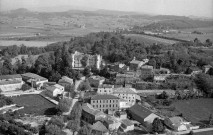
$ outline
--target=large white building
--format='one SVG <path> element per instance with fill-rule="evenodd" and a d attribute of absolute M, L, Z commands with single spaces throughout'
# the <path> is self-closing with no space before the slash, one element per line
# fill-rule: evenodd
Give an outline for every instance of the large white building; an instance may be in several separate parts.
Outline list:
<path fill-rule="evenodd" d="M 23 84 L 22 78 L 21 75 L 17 74 L 13 75 L 4 75 L 0 76 L 0 90 L 3 92 L 12 91 L 21 89 L 21 88 Z"/>
<path fill-rule="evenodd" d="M 87 59 L 86 64 L 86 66 L 97 67 L 95 68 L 100 69 L 101 64 L 102 60 L 102 56 L 97 54 L 98 55 L 92 55 L 81 53 L 77 51 L 75 51 L 72 55 L 71 53 L 72 63 L 72 67 L 75 69 L 83 69 L 84 67 L 84 65 L 82 65 L 82 59 L 85 58 Z"/>
<path fill-rule="evenodd" d="M 117 96 L 118 97 L 127 101 L 130 106 L 134 105 L 136 101 L 137 91 L 133 88 L 119 87 L 121 88 L 114 88 L 113 91 L 113 95 Z"/>
<path fill-rule="evenodd" d="M 106 84 L 105 84 L 98 86 L 98 88 L 97 93 L 100 94 L 112 94 L 113 92 L 114 85 Z"/>

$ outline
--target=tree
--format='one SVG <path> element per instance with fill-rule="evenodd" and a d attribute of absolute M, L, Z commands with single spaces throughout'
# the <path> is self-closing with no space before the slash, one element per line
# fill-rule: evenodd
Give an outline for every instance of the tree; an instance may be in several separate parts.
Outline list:
<path fill-rule="evenodd" d="M 50 125 L 55 125 L 61 129 L 64 127 L 64 121 L 62 116 L 53 116 L 48 123 Z"/>
<path fill-rule="evenodd" d="M 165 128 L 162 121 L 158 118 L 155 118 L 152 124 L 153 128 L 152 128 L 154 132 L 161 133 L 163 133 L 165 129 Z"/>
<path fill-rule="evenodd" d="M 87 65 L 88 60 L 88 56 L 84 55 L 82 59 L 81 58 L 81 63 L 83 66 L 84 67 L 88 66 Z"/>
<path fill-rule="evenodd" d="M 72 104 L 72 100 L 67 98 L 64 98 L 60 100 L 58 105 L 58 109 L 62 112 L 68 112 Z"/>
<path fill-rule="evenodd" d="M 6 74 L 4 75 L 9 74 L 13 74 L 14 72 L 13 67 L 11 63 L 12 62 L 10 58 L 8 57 L 7 56 L 4 60 L 3 64 L 2 73 L 2 74 Z"/>
<path fill-rule="evenodd" d="M 21 90 L 25 91 L 31 89 L 31 85 L 30 87 L 29 85 L 25 83 L 24 85 L 23 83 Z"/>
<path fill-rule="evenodd" d="M 74 105 L 70 114 L 69 117 L 70 120 L 80 119 L 81 117 L 82 110 L 82 106 L 80 102 L 76 102 Z"/>
<path fill-rule="evenodd" d="M 91 131 L 89 127 L 87 126 L 89 125 L 85 125 L 82 127 L 81 128 L 79 131 L 78 135 L 91 135 Z"/>
<path fill-rule="evenodd" d="M 158 98 L 161 99 L 167 99 L 169 97 L 167 93 L 164 91 L 159 95 L 158 94 Z"/>
<path fill-rule="evenodd" d="M 78 87 L 78 90 L 81 91 L 91 90 L 91 88 L 90 84 L 88 80 L 86 80 L 82 82 L 81 83 Z"/>
<path fill-rule="evenodd" d="M 46 125 L 45 128 L 45 135 L 65 135 L 64 131 L 63 133 L 62 131 L 57 125 L 49 124 L 50 125 Z"/>
<path fill-rule="evenodd" d="M 76 120 L 72 120 L 68 121 L 66 128 L 71 129 L 73 131 L 73 135 L 74 135 L 76 131 L 77 133 L 80 129 L 80 119 L 74 119 Z"/>
<path fill-rule="evenodd" d="M 212 114 L 210 114 L 209 119 L 209 125 L 213 125 L 213 119 Z"/>
<path fill-rule="evenodd" d="M 91 76 L 90 75 L 90 71 L 91 73 L 90 67 L 86 67 L 83 71 L 83 75 L 87 77 Z"/>

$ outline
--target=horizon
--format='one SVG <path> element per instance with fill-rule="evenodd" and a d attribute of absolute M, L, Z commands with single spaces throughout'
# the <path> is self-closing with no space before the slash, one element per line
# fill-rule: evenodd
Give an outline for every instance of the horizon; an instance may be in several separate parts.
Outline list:
<path fill-rule="evenodd" d="M 144 14 L 160 15 L 164 15 L 187 16 L 202 17 L 209 18 L 213 18 L 213 0 L 205 0 L 205 2 L 202 0 L 167 0 L 142 0 L 144 1 L 138 0 L 84 0 L 55 0 L 54 2 L 51 0 L 16 0 L 1 0 L 0 3 L 1 11 L 6 11 L 13 10 L 21 8 L 25 8 L 31 11 L 48 11 L 58 12 L 70 10 L 83 10 L 87 11 L 102 10 L 120 11 L 127 12 L 132 12 Z"/>

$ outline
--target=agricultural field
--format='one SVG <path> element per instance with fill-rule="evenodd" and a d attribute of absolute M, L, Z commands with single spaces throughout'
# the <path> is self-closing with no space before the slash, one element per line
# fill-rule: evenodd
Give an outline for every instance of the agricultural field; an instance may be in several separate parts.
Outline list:
<path fill-rule="evenodd" d="M 177 41 L 170 40 L 156 37 L 146 35 L 138 34 L 125 34 L 125 36 L 133 39 L 139 42 L 143 42 L 147 44 L 152 44 L 156 43 L 161 44 L 166 44 L 168 45 L 176 43 Z"/>
<path fill-rule="evenodd" d="M 184 116 L 187 120 L 192 122 L 193 123 L 202 123 L 206 124 L 208 121 L 210 114 L 213 114 L 213 99 L 211 98 L 207 99 L 203 98 L 205 99 L 199 99 L 183 100 L 175 102 L 173 105 L 177 110 L 183 114 L 183 118 Z"/>
<path fill-rule="evenodd" d="M 17 96 L 12 97 L 13 100 L 15 104 L 22 106 L 24 106 L 24 108 L 20 110 L 18 110 L 18 112 L 23 113 L 29 114 L 44 115 L 54 115 L 56 105 L 46 99 L 40 95 L 37 95 L 34 94 L 30 95 L 23 95 L 19 96 L 15 97 Z"/>
<path fill-rule="evenodd" d="M 49 44 L 53 43 L 55 42 L 41 41 L 22 41 L 8 40 L 0 40 L 0 46 L 5 46 L 18 45 L 19 46 L 23 44 L 24 45 L 28 47 L 35 47 L 33 46 L 38 47 L 43 47 L 48 45 Z"/>
<path fill-rule="evenodd" d="M 194 38 L 198 38 L 201 42 L 205 42 L 207 38 L 208 40 L 209 38 L 212 42 L 213 40 L 213 27 L 207 27 L 205 28 L 199 28 L 187 29 L 181 30 L 181 33 L 177 33 L 163 34 L 162 36 L 174 38 L 185 40 L 186 40 L 190 41 L 196 39 Z M 191 34 L 189 33 L 194 31 L 198 31 L 204 33 L 202 34 Z"/>

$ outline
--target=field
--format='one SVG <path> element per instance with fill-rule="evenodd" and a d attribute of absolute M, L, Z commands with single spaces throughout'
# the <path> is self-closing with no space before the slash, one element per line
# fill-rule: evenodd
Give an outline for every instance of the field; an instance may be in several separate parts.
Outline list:
<path fill-rule="evenodd" d="M 48 45 L 49 44 L 53 43 L 54 42 L 40 41 L 21 41 L 7 40 L 0 40 L 0 46 L 5 46 L 18 45 L 18 46 L 23 44 L 24 45 L 30 47 L 35 47 L 33 46 L 38 47 L 43 47 Z"/>
<path fill-rule="evenodd" d="M 20 113 L 32 114 L 41 115 L 49 115 L 54 114 L 56 105 L 52 103 L 51 102 L 44 98 L 40 95 L 20 95 L 22 96 L 12 97 L 13 100 L 17 105 L 24 106 L 24 109 L 19 110 Z"/>
<path fill-rule="evenodd" d="M 201 42 L 205 42 L 207 38 L 208 40 L 209 38 L 212 42 L 213 40 L 213 27 L 205 27 L 207 28 L 202 28 L 186 29 L 180 31 L 182 31 L 181 33 L 165 34 L 162 36 L 169 37 L 180 39 L 185 40 L 186 40 L 190 41 L 196 39 L 194 38 L 198 38 Z M 203 33 L 205 34 L 190 34 L 186 32 L 192 32 L 194 31 L 198 31 Z"/>
<path fill-rule="evenodd" d="M 192 122 L 193 123 L 207 123 L 209 118 L 210 114 L 213 114 L 213 99 L 209 99 L 211 98 L 207 99 L 200 99 L 184 100 L 176 102 L 173 104 L 177 110 L 183 114 L 183 118 L 184 116 L 187 120 Z"/>
<path fill-rule="evenodd" d="M 156 37 L 146 35 L 138 34 L 125 34 L 125 36 L 130 38 L 139 42 L 143 42 L 147 44 L 152 44 L 156 43 L 161 44 L 166 44 L 170 45 L 168 44 L 173 44 L 177 42 L 178 41 L 169 40 Z"/>

